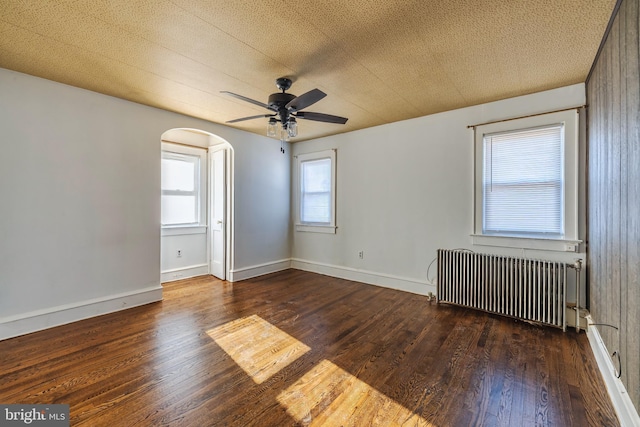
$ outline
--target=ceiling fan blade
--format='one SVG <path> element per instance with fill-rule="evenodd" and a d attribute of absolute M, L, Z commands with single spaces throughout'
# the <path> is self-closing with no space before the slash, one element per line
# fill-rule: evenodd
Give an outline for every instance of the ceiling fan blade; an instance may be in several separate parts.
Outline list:
<path fill-rule="evenodd" d="M 276 115 L 274 114 L 261 114 L 263 115 L 258 115 L 241 118 L 235 119 L 228 121 L 224 122 L 227 123 L 232 123 L 249 120 L 260 118 L 272 117 Z"/>
<path fill-rule="evenodd" d="M 295 98 L 284 106 L 291 112 L 296 112 L 309 106 L 317 102 L 327 95 L 319 89 L 314 89 Z"/>
<path fill-rule="evenodd" d="M 344 124 L 347 122 L 348 118 L 332 115 L 322 113 L 308 112 L 297 112 L 294 117 L 303 119 L 323 122 L 340 124 Z"/>
<path fill-rule="evenodd" d="M 227 91 L 222 91 L 219 93 L 224 93 L 234 97 L 241 100 L 245 101 L 264 108 L 269 109 L 269 107 L 267 104 L 245 97 L 241 95 L 237 94 Z"/>

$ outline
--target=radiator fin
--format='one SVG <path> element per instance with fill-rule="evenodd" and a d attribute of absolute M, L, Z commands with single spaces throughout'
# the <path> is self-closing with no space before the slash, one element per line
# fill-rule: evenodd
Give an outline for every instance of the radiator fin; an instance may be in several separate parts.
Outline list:
<path fill-rule="evenodd" d="M 437 288 L 437 296 L 438 302 L 454 304 L 512 317 L 528 321 L 566 329 L 565 307 L 566 299 L 567 264 L 559 262 L 528 259 L 486 254 L 480 254 L 467 251 L 438 249 L 437 262 L 438 275 Z"/>

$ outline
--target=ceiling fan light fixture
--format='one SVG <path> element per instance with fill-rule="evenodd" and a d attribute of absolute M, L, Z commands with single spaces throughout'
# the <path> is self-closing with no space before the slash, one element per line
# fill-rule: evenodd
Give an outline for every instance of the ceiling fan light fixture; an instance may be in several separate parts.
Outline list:
<path fill-rule="evenodd" d="M 287 142 L 290 140 L 290 136 L 288 131 L 285 125 L 282 126 L 281 131 L 280 138 L 282 142 Z"/>
<path fill-rule="evenodd" d="M 294 117 L 290 117 L 288 122 L 287 129 L 287 130 L 289 137 L 296 137 L 298 133 L 297 122 L 295 118 Z"/>
<path fill-rule="evenodd" d="M 267 136 L 270 137 L 276 137 L 277 133 L 277 123 L 276 119 L 272 117 L 269 120 L 267 128 Z"/>

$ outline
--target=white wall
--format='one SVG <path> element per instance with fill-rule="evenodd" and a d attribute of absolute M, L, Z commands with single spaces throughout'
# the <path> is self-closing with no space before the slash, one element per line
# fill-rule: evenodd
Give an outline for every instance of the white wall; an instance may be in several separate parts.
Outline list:
<path fill-rule="evenodd" d="M 509 118 L 583 105 L 585 101 L 584 84 L 442 113 L 296 144 L 292 148 L 295 155 L 333 148 L 337 148 L 337 231 L 336 235 L 299 232 L 293 232 L 292 247 L 293 266 L 300 268 L 420 293 L 435 292 L 435 287 L 427 283 L 427 267 L 436 256 L 437 248 L 467 248 L 479 252 L 523 255 L 539 258 L 573 261 L 577 256 L 584 259 L 584 254 L 555 252 L 542 254 L 526 250 L 473 246 L 470 237 L 473 231 L 473 172 L 474 168 L 473 133 L 467 126 L 505 118 Z M 435 264 L 430 273 L 431 279 L 436 275 Z M 359 260 L 358 251 L 364 251 L 364 258 Z"/>
<path fill-rule="evenodd" d="M 235 157 L 234 176 L 234 219 L 235 223 L 234 250 L 232 255 L 235 261 L 231 273 L 230 280 L 238 280 L 289 267 L 291 225 L 289 220 L 290 210 L 290 148 L 287 144 L 285 155 L 279 151 L 280 141 L 258 137 L 263 142 L 252 145 L 232 143 Z"/>
<path fill-rule="evenodd" d="M 204 121 L 98 94 L 0 68 L 0 127 L 2 134 L 0 165 L 0 339 L 158 299 L 161 295 L 160 280 L 160 135 L 171 128 L 196 128 L 215 134 L 228 141 L 235 149 L 235 223 L 233 269 L 243 269 L 259 264 L 269 264 L 289 257 L 289 156 L 281 155 L 278 141 Z"/>
<path fill-rule="evenodd" d="M 161 282 L 164 283 L 185 278 L 209 274 L 209 264 L 207 246 L 208 244 L 206 227 L 190 227 L 185 229 L 163 229 L 161 239 Z"/>

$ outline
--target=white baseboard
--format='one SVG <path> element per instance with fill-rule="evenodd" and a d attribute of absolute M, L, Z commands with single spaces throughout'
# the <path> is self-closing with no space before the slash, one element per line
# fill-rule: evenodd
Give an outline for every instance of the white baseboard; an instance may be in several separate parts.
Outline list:
<path fill-rule="evenodd" d="M 588 339 L 609 394 L 622 427 L 640 427 L 640 417 L 629 396 L 624 385 L 620 379 L 616 378 L 615 372 L 615 368 L 610 358 L 609 353 L 598 331 L 597 326 L 588 326 L 587 333 Z M 588 325 L 594 323 L 590 315 L 587 317 Z"/>
<path fill-rule="evenodd" d="M 209 274 L 209 268 L 208 264 L 199 264 L 185 267 L 162 271 L 161 274 L 161 283 L 165 283 L 178 280 Z"/>
<path fill-rule="evenodd" d="M 291 259 L 291 267 L 296 269 L 313 272 L 330 276 L 384 287 L 413 293 L 423 295 L 427 295 L 429 292 L 436 293 L 436 286 L 420 280 L 392 275 L 351 268 L 349 267 L 338 266 L 299 259 Z"/>
<path fill-rule="evenodd" d="M 285 270 L 291 267 L 291 259 L 284 259 L 262 264 L 236 269 L 230 271 L 228 279 L 231 282 L 235 282 L 267 274 Z"/>
<path fill-rule="evenodd" d="M 0 318 L 0 340 L 11 338 L 65 324 L 126 309 L 162 300 L 162 288 L 160 284 L 131 292 L 122 293 L 49 308 L 19 315 Z"/>

